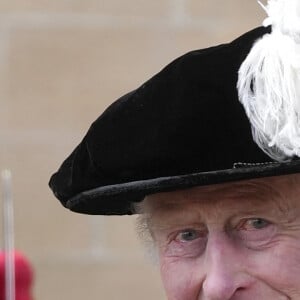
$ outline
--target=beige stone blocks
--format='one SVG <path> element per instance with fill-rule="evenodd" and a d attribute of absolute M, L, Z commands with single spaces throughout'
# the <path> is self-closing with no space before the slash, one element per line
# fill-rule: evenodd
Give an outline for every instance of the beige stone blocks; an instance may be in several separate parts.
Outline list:
<path fill-rule="evenodd" d="M 89 30 L 77 28 L 73 29 L 66 28 L 58 29 L 20 29 L 10 35 L 10 51 L 7 57 L 8 61 L 5 73 L 5 87 L 2 98 L 6 109 L 0 112 L 0 122 L 2 129 L 13 124 L 14 128 L 29 129 L 36 128 L 37 124 L 41 128 L 68 130 L 79 130 L 84 129 L 114 100 L 131 89 L 135 88 L 159 70 L 165 63 L 169 62 L 172 50 L 168 54 L 165 48 L 169 48 L 165 35 L 154 30 L 146 32 L 139 29 L 108 30 L 102 29 Z"/>
<path fill-rule="evenodd" d="M 41 13 L 39 12 L 56 13 L 81 13 L 100 14 L 112 16 L 129 16 L 158 17 L 164 17 L 168 14 L 169 4 L 169 0 L 154 1 L 140 0 L 129 0 L 131 1 L 116 0 L 112 1 L 108 0 L 54 0 L 30 0 L 26 1 L 10 0 L 2 0 L 0 4 L 0 11 L 6 13 L 34 12 Z"/>
<path fill-rule="evenodd" d="M 199 21 L 206 22 L 211 28 L 215 27 L 219 31 L 224 31 L 224 29 L 229 28 L 243 32 L 255 27 L 261 26 L 262 20 L 266 17 L 266 13 L 258 3 L 257 1 L 241 0 L 238 1 L 236 0 L 216 1 L 206 0 L 186 0 L 186 6 L 187 14 L 192 18 Z"/>
<path fill-rule="evenodd" d="M 234 18 L 238 19 L 239 15 L 245 12 L 249 12 L 250 8 L 253 15 L 253 9 L 254 7 L 259 9 L 258 4 L 254 1 L 241 0 L 239 1 L 229 0 L 220 2 L 205 0 L 187 0 L 187 10 L 190 15 L 200 17 L 209 18 L 213 20 L 219 18 L 223 19 Z"/>

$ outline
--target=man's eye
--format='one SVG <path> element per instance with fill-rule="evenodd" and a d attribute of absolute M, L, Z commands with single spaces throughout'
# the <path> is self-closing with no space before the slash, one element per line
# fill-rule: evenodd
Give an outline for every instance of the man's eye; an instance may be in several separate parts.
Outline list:
<path fill-rule="evenodd" d="M 233 232 L 236 238 L 243 241 L 243 242 L 248 248 L 255 247 L 260 247 L 267 244 L 273 238 L 277 231 L 277 227 L 276 224 L 262 218 L 245 218 L 247 219 L 240 220 L 239 224 L 235 228 Z"/>
<path fill-rule="evenodd" d="M 250 218 L 252 219 L 248 219 L 242 220 L 242 222 L 238 225 L 237 229 L 240 230 L 258 230 L 263 229 L 271 224 L 270 223 L 270 222 L 261 218 Z"/>
<path fill-rule="evenodd" d="M 201 235 L 199 231 L 191 229 L 187 229 L 187 230 L 182 231 L 176 236 L 176 240 L 180 242 L 187 242 L 192 241 L 200 237 Z"/>
<path fill-rule="evenodd" d="M 191 258 L 193 257 L 197 257 L 202 254 L 205 249 L 207 241 L 207 230 L 203 228 L 199 229 L 187 229 L 179 230 L 171 234 L 169 243 L 166 246 L 164 250 L 165 256 L 174 257 L 187 257 Z"/>

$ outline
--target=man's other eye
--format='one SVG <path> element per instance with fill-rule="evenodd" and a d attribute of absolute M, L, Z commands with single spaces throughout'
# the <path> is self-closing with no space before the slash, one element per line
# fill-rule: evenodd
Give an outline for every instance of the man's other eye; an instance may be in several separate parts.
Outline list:
<path fill-rule="evenodd" d="M 202 229 L 185 229 L 178 231 L 172 235 L 172 239 L 169 243 L 165 249 L 165 255 L 171 257 L 181 257 L 190 258 L 197 257 L 203 253 L 206 245 L 208 233 L 206 229 L 200 228 Z"/>
<path fill-rule="evenodd" d="M 237 227 L 237 230 L 260 230 L 265 228 L 270 225 L 270 222 L 261 218 L 253 218 L 249 219 L 245 219 L 240 222 Z"/>
<path fill-rule="evenodd" d="M 193 241 L 201 237 L 203 237 L 203 232 L 201 235 L 201 232 L 197 230 L 191 229 L 187 229 L 178 233 L 178 234 L 175 239 L 176 241 L 181 242 L 188 242 Z"/>
<path fill-rule="evenodd" d="M 246 218 L 248 219 L 243 219 L 239 222 L 235 228 L 234 233 L 237 238 L 250 247 L 261 246 L 267 244 L 275 235 L 277 230 L 277 226 L 271 222 L 267 220 L 260 218 Z"/>

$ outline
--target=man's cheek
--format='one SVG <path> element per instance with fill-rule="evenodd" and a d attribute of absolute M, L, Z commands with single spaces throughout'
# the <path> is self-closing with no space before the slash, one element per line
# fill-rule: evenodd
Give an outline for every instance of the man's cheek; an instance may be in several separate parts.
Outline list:
<path fill-rule="evenodd" d="M 283 238 L 271 248 L 267 250 L 254 253 L 252 253 L 251 258 L 252 265 L 249 265 L 250 273 L 257 281 L 266 283 L 269 286 L 275 290 L 287 293 L 294 299 L 300 299 L 299 289 L 300 275 L 300 240 L 287 238 L 288 239 Z M 296 293 L 296 296 L 293 294 Z"/>
<path fill-rule="evenodd" d="M 270 271 L 273 271 L 274 277 L 274 281 L 278 282 L 283 288 L 292 289 L 299 289 L 300 275 L 300 240 L 292 243 L 284 244 L 278 247 L 274 253 L 272 257 L 272 262 Z"/>
<path fill-rule="evenodd" d="M 189 262 L 183 261 L 178 258 L 174 259 L 166 258 L 168 259 L 161 260 L 161 264 L 160 269 L 162 281 L 167 295 L 167 300 L 196 300 L 200 291 L 200 285 L 199 275 L 196 269 L 196 264 L 191 261 Z"/>

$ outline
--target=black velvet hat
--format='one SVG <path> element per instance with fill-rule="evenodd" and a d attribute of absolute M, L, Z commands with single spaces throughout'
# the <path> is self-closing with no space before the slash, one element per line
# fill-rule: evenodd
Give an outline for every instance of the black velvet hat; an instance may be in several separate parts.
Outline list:
<path fill-rule="evenodd" d="M 247 33 L 230 43 L 190 52 L 178 58 L 141 86 L 117 100 L 94 122 L 81 142 L 52 177 L 50 181 L 50 186 L 56 196 L 64 206 L 75 212 L 90 214 L 118 215 L 135 213 L 132 204 L 142 200 L 146 195 L 161 192 L 219 183 L 300 172 L 300 162 L 292 156 L 288 159 L 278 161 L 266 153 L 253 139 L 253 131 L 245 109 L 240 101 L 237 88 L 239 69 L 255 42 L 271 32 L 271 26 L 257 28 Z"/>

